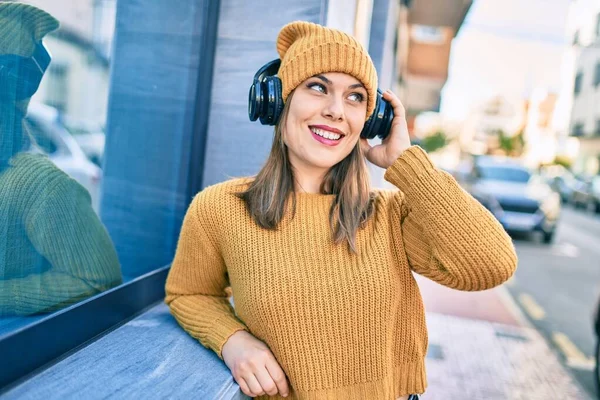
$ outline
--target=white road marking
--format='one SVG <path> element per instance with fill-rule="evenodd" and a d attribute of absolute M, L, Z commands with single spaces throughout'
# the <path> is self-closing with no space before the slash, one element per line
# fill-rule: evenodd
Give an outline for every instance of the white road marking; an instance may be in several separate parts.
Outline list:
<path fill-rule="evenodd" d="M 558 348 L 559 348 L 565 357 L 567 365 L 575 369 L 588 370 L 593 370 L 595 366 L 595 359 L 592 357 L 588 357 L 580 351 L 577 347 L 564 333 L 558 332 L 554 332 L 551 337 Z"/>
<path fill-rule="evenodd" d="M 527 313 L 532 319 L 536 320 L 540 320 L 544 318 L 546 314 L 544 310 L 530 295 L 526 294 L 521 294 L 519 297 L 519 301 Z"/>
<path fill-rule="evenodd" d="M 566 242 L 562 242 L 552 247 L 551 254 L 555 256 L 561 256 L 573 258 L 577 258 L 580 252 L 578 247 L 570 243 Z"/>

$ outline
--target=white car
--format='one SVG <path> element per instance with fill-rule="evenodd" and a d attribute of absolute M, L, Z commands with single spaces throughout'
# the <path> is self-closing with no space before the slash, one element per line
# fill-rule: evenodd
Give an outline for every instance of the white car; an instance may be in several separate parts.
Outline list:
<path fill-rule="evenodd" d="M 94 210 L 98 213 L 102 174 L 101 169 L 89 160 L 76 141 L 60 122 L 58 111 L 52 107 L 37 103 L 30 103 L 25 120 L 25 124 L 42 152 L 47 155 L 54 164 L 82 185 L 90 194 Z"/>

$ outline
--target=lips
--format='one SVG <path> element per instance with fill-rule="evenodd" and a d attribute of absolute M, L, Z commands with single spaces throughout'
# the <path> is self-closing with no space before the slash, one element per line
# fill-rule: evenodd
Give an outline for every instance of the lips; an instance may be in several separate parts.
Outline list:
<path fill-rule="evenodd" d="M 337 134 L 341 134 L 339 135 L 345 136 L 345 133 L 342 131 L 336 128 L 325 125 L 311 125 L 310 128 L 314 128 L 322 130 L 331 132 Z"/>
<path fill-rule="evenodd" d="M 313 131 L 311 128 L 315 128 L 320 129 L 322 128 L 317 128 L 317 126 L 312 126 L 308 128 L 310 129 L 309 130 L 314 139 L 319 142 L 325 145 L 330 146 L 336 146 L 343 140 L 344 136 L 343 134 L 339 139 L 334 140 L 326 138 L 315 133 Z"/>

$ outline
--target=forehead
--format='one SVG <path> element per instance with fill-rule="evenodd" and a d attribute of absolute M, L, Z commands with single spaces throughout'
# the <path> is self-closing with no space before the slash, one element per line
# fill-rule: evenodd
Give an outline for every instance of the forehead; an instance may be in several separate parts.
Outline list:
<path fill-rule="evenodd" d="M 331 82 L 332 85 L 340 86 L 344 86 L 344 87 L 352 85 L 362 83 L 358 79 L 351 75 L 345 73 L 339 72 L 327 72 L 319 74 L 315 75 L 324 77 Z"/>

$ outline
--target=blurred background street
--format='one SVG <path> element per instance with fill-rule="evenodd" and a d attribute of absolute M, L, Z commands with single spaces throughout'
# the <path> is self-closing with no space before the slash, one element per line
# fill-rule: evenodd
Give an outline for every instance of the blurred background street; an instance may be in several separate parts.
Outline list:
<path fill-rule="evenodd" d="M 515 276 L 503 286 L 479 293 L 456 292 L 416 275 L 426 305 L 430 342 L 427 364 L 430 386 L 423 399 L 599 399 L 597 307 L 600 297 L 600 0 L 277 0 L 256 2 L 187 0 L 146 2 L 107 0 L 23 0 L 54 15 L 62 25 L 44 40 L 53 58 L 32 100 L 24 123 L 37 149 L 88 191 L 94 212 L 106 227 L 117 251 L 124 283 L 166 267 L 172 260 L 183 216 L 192 196 L 204 187 L 232 177 L 257 173 L 268 153 L 273 129 L 248 122 L 247 97 L 253 74 L 262 64 L 276 57 L 275 34 L 284 24 L 300 18 L 352 33 L 368 49 L 377 68 L 380 88 L 396 91 L 405 106 L 411 140 L 425 149 L 440 169 L 446 170 L 496 217 L 513 238 L 520 262 Z M 0 344 L 11 334 L 48 316 L 40 314 L 0 317 Z M 381 168 L 369 165 L 373 186 L 389 188 Z M 204 386 L 239 392 L 224 370 L 225 379 Z M 41 339 L 51 349 L 58 343 Z M 155 300 L 165 296 L 157 291 Z"/>
<path fill-rule="evenodd" d="M 440 386 L 446 387 L 450 375 L 456 379 L 465 379 L 463 388 L 468 387 L 473 395 L 480 394 L 484 398 L 547 398 L 548 393 L 565 393 L 574 390 L 579 396 L 563 398 L 596 398 L 595 358 L 597 337 L 593 327 L 600 275 L 597 262 L 600 251 L 597 239 L 600 232 L 600 217 L 569 207 L 565 207 L 555 242 L 549 246 L 541 242 L 540 237 L 521 234 L 513 234 L 520 262 L 516 275 L 503 287 L 480 293 L 462 293 L 454 292 L 419 277 L 418 279 L 430 319 L 431 343 L 429 366 Z M 461 333 L 464 344 L 444 338 L 448 327 L 462 325 L 462 329 L 481 329 L 488 339 L 482 346 L 477 334 Z M 446 351 L 456 346 L 467 345 L 453 368 L 435 360 L 442 353 L 440 342 L 444 342 Z M 502 373 L 506 374 L 500 381 L 501 387 L 512 386 L 521 393 L 512 397 L 503 397 L 511 391 L 494 390 Z M 538 383 L 524 391 L 524 385 L 518 383 L 524 373 L 545 377 L 539 382 L 533 378 L 523 380 L 529 384 Z M 500 356 L 495 350 L 498 346 L 505 347 Z M 456 374 L 456 368 L 471 371 Z M 574 386 L 564 384 L 565 380 L 575 382 Z M 502 359 L 508 354 L 511 362 Z M 432 389 L 434 398 L 437 391 Z M 492 366 L 485 366 L 488 361 Z"/>

